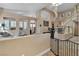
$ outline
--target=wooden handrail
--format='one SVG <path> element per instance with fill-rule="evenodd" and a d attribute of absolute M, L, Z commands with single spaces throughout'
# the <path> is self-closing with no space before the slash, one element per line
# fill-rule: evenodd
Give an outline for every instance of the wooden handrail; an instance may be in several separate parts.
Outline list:
<path fill-rule="evenodd" d="M 70 37 L 68 40 L 62 40 L 58 39 L 54 38 L 56 39 L 51 39 L 53 46 L 51 44 L 52 49 L 51 47 L 51 50 L 55 55 L 60 56 L 58 55 L 62 55 L 65 56 L 63 55 L 67 56 L 65 55 L 70 56 L 78 56 L 78 54 L 79 48 L 78 50 L 79 43 L 74 42 L 70 40 L 69 41 Z"/>

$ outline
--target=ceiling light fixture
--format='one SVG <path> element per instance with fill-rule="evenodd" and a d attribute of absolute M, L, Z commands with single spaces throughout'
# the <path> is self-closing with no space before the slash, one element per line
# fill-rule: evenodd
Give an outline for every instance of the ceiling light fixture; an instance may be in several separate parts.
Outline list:
<path fill-rule="evenodd" d="M 62 4 L 63 3 L 52 3 L 52 6 L 58 6 Z"/>
<path fill-rule="evenodd" d="M 15 12 L 18 14 L 23 14 L 23 12 Z"/>

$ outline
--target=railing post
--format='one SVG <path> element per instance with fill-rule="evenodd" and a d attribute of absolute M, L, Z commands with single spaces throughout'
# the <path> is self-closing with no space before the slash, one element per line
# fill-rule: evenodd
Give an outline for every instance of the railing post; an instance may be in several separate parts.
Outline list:
<path fill-rule="evenodd" d="M 74 44 L 74 57 L 75 55 L 75 42 Z"/>
<path fill-rule="evenodd" d="M 57 41 L 57 56 L 59 56 L 59 38 Z"/>
<path fill-rule="evenodd" d="M 78 43 L 77 45 L 77 57 L 78 55 Z"/>

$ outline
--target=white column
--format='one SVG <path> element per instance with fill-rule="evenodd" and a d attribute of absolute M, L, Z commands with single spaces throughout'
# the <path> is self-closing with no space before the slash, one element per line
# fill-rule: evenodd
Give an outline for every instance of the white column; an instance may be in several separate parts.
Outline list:
<path fill-rule="evenodd" d="M 29 36 L 30 32 L 30 20 L 28 18 L 28 23 L 27 27 L 28 25 L 27 33 Z"/>
<path fill-rule="evenodd" d="M 36 13 L 38 14 L 36 15 L 37 19 L 37 23 L 36 26 L 37 24 L 36 29 L 36 33 L 40 34 L 43 33 L 43 20 L 41 18 L 41 12 L 40 11 Z"/>
<path fill-rule="evenodd" d="M 52 28 L 52 22 L 53 18 L 51 17 L 53 17 L 50 13 L 49 24 L 49 28 Z"/>

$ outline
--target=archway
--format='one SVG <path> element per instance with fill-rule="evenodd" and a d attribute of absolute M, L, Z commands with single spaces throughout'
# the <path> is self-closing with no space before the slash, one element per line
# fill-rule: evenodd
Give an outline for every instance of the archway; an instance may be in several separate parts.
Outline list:
<path fill-rule="evenodd" d="M 52 11 L 46 8 L 43 8 L 38 12 L 37 17 L 38 21 L 37 24 L 41 33 L 46 32 L 48 32 L 48 28 L 51 28 L 52 27 L 52 23 L 54 23 L 57 17 L 57 12 L 56 11 Z M 41 24 L 41 28 L 40 26 Z M 38 24 L 39 24 L 39 25 L 38 26 Z"/>

